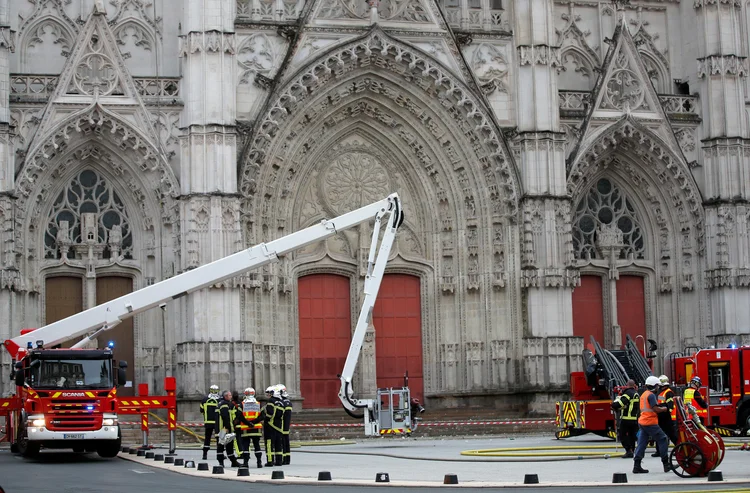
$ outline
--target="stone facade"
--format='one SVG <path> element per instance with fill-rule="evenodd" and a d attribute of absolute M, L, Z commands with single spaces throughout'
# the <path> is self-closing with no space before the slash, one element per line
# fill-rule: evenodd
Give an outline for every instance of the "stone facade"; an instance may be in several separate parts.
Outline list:
<path fill-rule="evenodd" d="M 502 405 L 510 394 L 532 411 L 550 414 L 549 397 L 566 389 L 569 371 L 578 369 L 584 341 L 574 316 L 581 275 L 601 276 L 604 344 L 618 345 L 618 278 L 628 276 L 642 278 L 645 332 L 666 353 L 688 346 L 748 340 L 750 316 L 750 140 L 748 118 L 748 25 L 745 4 L 731 1 L 582 2 L 474 0 L 193 0 L 56 0 L 0 1 L 0 339 L 46 322 L 46 280 L 57 275 L 83 278 L 83 309 L 96 304 L 97 277 L 130 277 L 136 289 L 264 241 L 268 241 L 398 191 L 408 212 L 387 272 L 415 275 L 420 279 L 424 392 L 429 406 Z M 180 398 L 194 400 L 211 384 L 261 387 L 283 380 L 295 398 L 301 398 L 297 278 L 313 273 L 334 273 L 350 278 L 354 314 L 363 284 L 369 229 L 365 226 L 301 250 L 269 267 L 205 289 L 134 318 L 135 376 L 158 392 L 164 375 L 177 375 Z M 373 390 L 376 374 L 371 333 L 358 388 Z M 0 355 L 0 391 L 8 391 L 8 356 Z"/>

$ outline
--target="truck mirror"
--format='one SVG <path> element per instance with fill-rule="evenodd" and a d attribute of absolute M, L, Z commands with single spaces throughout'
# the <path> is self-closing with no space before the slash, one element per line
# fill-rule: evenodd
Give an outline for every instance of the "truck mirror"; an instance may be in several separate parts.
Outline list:
<path fill-rule="evenodd" d="M 24 385 L 24 372 L 22 363 L 18 362 L 20 363 L 16 363 L 15 368 L 16 366 L 15 375 L 15 384 L 20 387 Z"/>
<path fill-rule="evenodd" d="M 119 368 L 117 371 L 117 386 L 122 386 L 126 381 L 127 377 L 125 368 Z"/>
<path fill-rule="evenodd" d="M 128 367 L 128 365 L 126 361 L 120 360 L 119 363 L 119 367 L 124 369 Z"/>

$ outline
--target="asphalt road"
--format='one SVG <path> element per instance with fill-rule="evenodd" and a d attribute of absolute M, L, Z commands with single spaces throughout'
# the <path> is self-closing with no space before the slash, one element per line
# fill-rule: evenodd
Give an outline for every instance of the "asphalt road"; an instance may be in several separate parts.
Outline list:
<path fill-rule="evenodd" d="M 156 493 L 204 493 L 218 490 L 223 493 L 246 492 L 259 492 L 272 488 L 277 493 L 297 492 L 304 490 L 323 492 L 335 489 L 337 493 L 361 493 L 361 487 L 324 485 L 320 486 L 270 485 L 196 478 L 157 469 L 120 459 L 100 459 L 96 454 L 78 455 L 63 451 L 43 452 L 37 460 L 23 459 L 10 453 L 6 448 L 0 451 L 0 485 L 6 493 L 42 493 L 46 492 L 65 493 L 98 493 L 104 491 L 111 493 L 151 492 Z M 750 482 L 742 485 L 715 484 L 696 487 L 673 485 L 663 487 L 621 486 L 589 488 L 575 488 L 575 490 L 588 492 L 613 491 L 620 493 L 651 493 L 677 491 L 682 493 L 701 492 L 716 490 L 726 493 L 733 492 L 750 492 Z M 516 490 L 526 493 L 550 493 L 550 488 L 520 488 L 482 489 L 482 492 L 505 492 Z M 409 493 L 423 493 L 437 490 L 457 493 L 460 489 L 441 487 L 437 488 L 409 488 Z M 438 463 L 434 467 L 444 467 Z"/>

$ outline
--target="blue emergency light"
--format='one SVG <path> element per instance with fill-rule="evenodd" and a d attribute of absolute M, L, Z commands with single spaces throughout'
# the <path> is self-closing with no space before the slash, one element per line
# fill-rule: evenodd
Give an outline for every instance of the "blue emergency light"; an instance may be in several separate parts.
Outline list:
<path fill-rule="evenodd" d="M 113 342 L 115 341 L 109 341 L 107 346 L 111 349 L 114 348 L 115 343 Z"/>

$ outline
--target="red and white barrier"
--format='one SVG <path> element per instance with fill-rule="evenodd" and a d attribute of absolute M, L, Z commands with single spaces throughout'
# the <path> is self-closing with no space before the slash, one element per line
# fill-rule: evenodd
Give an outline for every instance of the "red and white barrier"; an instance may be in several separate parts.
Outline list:
<path fill-rule="evenodd" d="M 433 427 L 454 426 L 491 426 L 514 425 L 545 424 L 555 424 L 555 419 L 544 419 L 542 420 L 514 420 L 492 421 L 440 421 L 420 422 L 419 426 Z M 291 427 L 306 428 L 311 428 L 334 427 L 342 428 L 347 427 L 363 427 L 362 423 L 303 423 L 299 424 L 292 424 Z M 204 423 L 196 422 L 180 422 L 176 425 L 186 427 L 202 427 Z M 140 425 L 140 422 L 127 422 L 121 421 L 120 423 L 124 425 Z M 166 423 L 152 423 L 151 426 L 166 426 Z"/>

